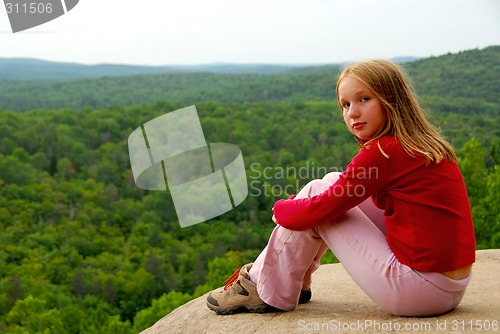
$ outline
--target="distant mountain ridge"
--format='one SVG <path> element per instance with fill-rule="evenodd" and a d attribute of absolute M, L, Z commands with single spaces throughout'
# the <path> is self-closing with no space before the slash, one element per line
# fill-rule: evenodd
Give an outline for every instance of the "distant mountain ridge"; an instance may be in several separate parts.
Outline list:
<path fill-rule="evenodd" d="M 22 80 L 8 79 L 0 80 L 0 110 L 27 111 L 37 109 L 63 109 L 106 108 L 112 106 L 129 106 L 155 103 L 159 101 L 166 101 L 181 106 L 196 104 L 210 101 L 222 103 L 273 102 L 299 103 L 307 101 L 331 101 L 335 99 L 335 85 L 341 64 L 304 67 L 276 68 L 268 67 L 266 75 L 261 65 L 247 65 L 246 70 L 250 73 L 233 73 L 229 71 L 242 71 L 243 67 L 235 64 L 236 69 L 226 64 L 214 64 L 213 71 L 219 66 L 219 72 L 224 68 L 225 73 L 196 72 L 192 66 L 193 72 L 177 72 L 173 73 L 122 75 L 80 79 L 52 80 Z M 417 92 L 424 100 L 426 108 L 448 113 L 500 115 L 500 87 L 497 82 L 500 75 L 500 46 L 492 46 L 480 50 L 476 49 L 458 53 L 421 59 L 402 64 L 414 81 Z M 119 65 L 111 65 L 115 71 L 119 70 Z M 51 68 L 46 63 L 46 72 Z"/>
<path fill-rule="evenodd" d="M 10 79 L 11 80 L 57 80 L 80 79 L 121 76 L 140 75 L 147 75 L 171 73 L 192 73 L 197 72 L 220 73 L 257 73 L 264 74 L 285 72 L 296 67 L 292 65 L 250 64 L 232 64 L 218 63 L 199 65 L 177 65 L 155 66 L 126 65 L 118 64 L 106 64 L 88 65 L 76 63 L 56 62 L 30 58 L 0 58 L 0 80 Z"/>
<path fill-rule="evenodd" d="M 162 74 L 171 73 L 207 73 L 230 74 L 269 74 L 292 73 L 296 71 L 310 70 L 314 68 L 321 68 L 330 67 L 337 68 L 339 64 L 257 64 L 216 63 L 193 65 L 175 65 L 153 66 L 130 65 L 120 64 L 105 64 L 87 65 L 78 63 L 66 62 L 58 62 L 32 58 L 0 58 L 0 80 L 66 80 L 121 76 Z M 399 57 L 392 60 L 399 62 L 409 62 L 419 59 L 415 57 Z"/>

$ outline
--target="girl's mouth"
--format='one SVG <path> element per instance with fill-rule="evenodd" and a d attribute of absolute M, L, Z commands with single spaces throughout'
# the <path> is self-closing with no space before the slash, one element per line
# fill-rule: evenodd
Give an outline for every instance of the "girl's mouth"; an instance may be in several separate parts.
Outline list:
<path fill-rule="evenodd" d="M 359 130 L 360 129 L 365 125 L 367 124 L 363 122 L 356 122 L 352 124 L 352 128 L 355 130 Z"/>

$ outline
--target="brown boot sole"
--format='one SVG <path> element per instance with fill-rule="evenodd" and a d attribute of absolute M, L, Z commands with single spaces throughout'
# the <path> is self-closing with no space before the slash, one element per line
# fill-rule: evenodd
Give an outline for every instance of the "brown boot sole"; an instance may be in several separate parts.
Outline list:
<path fill-rule="evenodd" d="M 229 315 L 246 312 L 251 313 L 261 313 L 278 312 L 282 310 L 276 308 L 269 305 L 252 306 L 242 305 L 232 309 L 223 309 L 217 306 L 212 304 L 207 300 L 206 304 L 209 309 L 213 311 L 219 315 Z"/>

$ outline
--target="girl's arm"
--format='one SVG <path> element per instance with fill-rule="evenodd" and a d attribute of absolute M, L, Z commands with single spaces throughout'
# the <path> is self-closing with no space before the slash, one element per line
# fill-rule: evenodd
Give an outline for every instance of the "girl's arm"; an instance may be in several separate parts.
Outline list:
<path fill-rule="evenodd" d="M 311 198 L 278 200 L 273 209 L 274 212 L 273 221 L 278 224 L 286 228 L 294 230 L 303 230 L 334 222 L 352 208 L 356 206 L 372 195 L 382 190 L 387 181 L 387 171 L 389 159 L 383 156 L 377 145 L 370 145 L 370 148 L 363 148 L 353 159 L 344 173 L 342 173 L 336 182 L 324 192 Z"/>

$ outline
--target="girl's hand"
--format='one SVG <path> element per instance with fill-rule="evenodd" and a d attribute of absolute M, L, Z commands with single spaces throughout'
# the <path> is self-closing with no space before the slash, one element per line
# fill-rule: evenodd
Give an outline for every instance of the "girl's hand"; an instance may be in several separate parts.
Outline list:
<path fill-rule="evenodd" d="M 272 209 L 273 213 L 272 220 L 274 223 L 278 225 L 279 224 L 276 219 L 274 213 L 274 206 Z"/>

